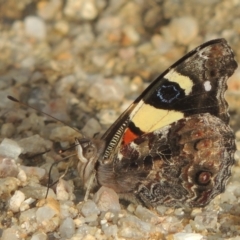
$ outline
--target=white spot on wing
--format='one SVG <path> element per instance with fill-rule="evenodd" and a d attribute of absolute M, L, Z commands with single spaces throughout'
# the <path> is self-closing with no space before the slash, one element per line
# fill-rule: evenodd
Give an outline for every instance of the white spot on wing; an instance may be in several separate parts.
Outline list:
<path fill-rule="evenodd" d="M 211 90 L 212 88 L 210 81 L 205 81 L 204 83 L 204 87 L 207 92 Z"/>

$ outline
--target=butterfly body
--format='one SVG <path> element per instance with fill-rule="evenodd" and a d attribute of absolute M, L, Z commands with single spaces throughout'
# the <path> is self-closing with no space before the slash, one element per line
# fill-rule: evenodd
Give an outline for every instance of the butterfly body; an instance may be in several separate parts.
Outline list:
<path fill-rule="evenodd" d="M 95 156 L 94 164 L 88 169 L 96 171 L 96 181 L 98 185 L 112 188 L 120 195 L 134 202 L 139 202 L 149 207 L 161 205 L 174 206 L 202 207 L 209 203 L 216 195 L 224 191 L 226 182 L 230 175 L 230 169 L 234 162 L 233 156 L 235 151 L 234 135 L 229 125 L 228 105 L 223 97 L 227 87 L 226 81 L 233 73 L 237 66 L 231 49 L 224 39 L 216 39 L 199 46 L 174 64 L 162 74 L 140 95 L 99 140 L 100 145 L 96 144 L 96 139 L 88 142 L 98 150 Z M 79 145 L 86 152 L 89 146 Z M 82 159 L 91 159 L 82 153 Z M 80 166 L 82 164 L 80 156 Z"/>

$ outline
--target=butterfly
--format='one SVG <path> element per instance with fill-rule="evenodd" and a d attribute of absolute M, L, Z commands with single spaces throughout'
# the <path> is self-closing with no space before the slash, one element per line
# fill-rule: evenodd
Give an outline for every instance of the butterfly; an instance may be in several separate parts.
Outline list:
<path fill-rule="evenodd" d="M 215 39 L 201 45 L 187 54 L 175 63 L 153 81 L 142 93 L 120 116 L 102 136 L 91 139 L 77 139 L 77 150 L 80 161 L 78 167 L 81 178 L 88 183 L 93 175 L 95 182 L 98 186 L 103 186 L 111 188 L 121 197 L 136 203 L 140 203 L 148 207 L 154 207 L 161 205 L 176 207 L 202 207 L 206 205 L 217 195 L 224 191 L 226 183 L 231 173 L 231 168 L 234 163 L 235 142 L 233 132 L 229 126 L 228 105 L 224 97 L 227 86 L 226 81 L 234 72 L 237 67 L 232 50 L 225 39 Z"/>

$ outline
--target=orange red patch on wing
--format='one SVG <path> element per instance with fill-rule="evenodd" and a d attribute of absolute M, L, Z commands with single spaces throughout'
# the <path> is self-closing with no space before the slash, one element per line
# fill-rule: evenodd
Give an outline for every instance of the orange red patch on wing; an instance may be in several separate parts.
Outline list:
<path fill-rule="evenodd" d="M 130 128 L 127 128 L 123 136 L 123 139 L 122 144 L 125 145 L 132 141 L 138 137 L 140 136 L 132 132 Z"/>

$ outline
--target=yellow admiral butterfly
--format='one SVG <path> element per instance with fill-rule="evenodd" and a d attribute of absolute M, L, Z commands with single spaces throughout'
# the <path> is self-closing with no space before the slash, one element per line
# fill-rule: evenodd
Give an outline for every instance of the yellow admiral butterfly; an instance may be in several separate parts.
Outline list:
<path fill-rule="evenodd" d="M 87 183 L 95 171 L 95 181 L 98 186 L 105 186 L 113 189 L 122 197 L 149 207 L 154 207 L 158 205 L 175 206 L 202 207 L 209 203 L 215 196 L 224 191 L 226 182 L 229 177 L 234 160 L 235 144 L 233 132 L 228 125 L 229 121 L 228 106 L 224 98 L 224 94 L 227 88 L 226 81 L 233 73 L 237 66 L 232 50 L 224 39 L 217 39 L 205 43 L 190 52 L 174 64 L 162 74 L 141 94 L 106 132 L 101 138 L 76 140 L 79 144 L 77 150 L 80 161 L 78 167 L 81 177 Z"/>

